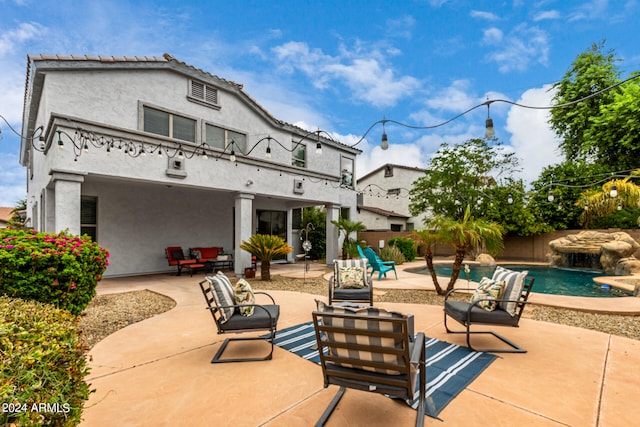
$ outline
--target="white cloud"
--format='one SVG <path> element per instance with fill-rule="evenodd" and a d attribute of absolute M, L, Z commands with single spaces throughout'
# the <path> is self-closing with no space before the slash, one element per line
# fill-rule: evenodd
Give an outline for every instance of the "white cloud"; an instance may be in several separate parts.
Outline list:
<path fill-rule="evenodd" d="M 547 11 L 542 11 L 535 15 L 533 19 L 536 23 L 537 22 L 545 20 L 551 20 L 560 19 L 561 17 L 560 12 L 556 10 L 551 10 Z"/>
<path fill-rule="evenodd" d="M 591 0 L 593 1 L 586 2 L 577 7 L 574 12 L 570 14 L 569 21 L 592 20 L 603 19 L 609 15 L 608 8 L 609 4 L 608 0 Z"/>
<path fill-rule="evenodd" d="M 506 128 L 511 134 L 510 144 L 513 148 L 517 157 L 521 159 L 521 164 L 523 171 L 520 176 L 528 183 L 536 179 L 544 167 L 561 162 L 562 158 L 558 150 L 558 140 L 555 134 L 547 122 L 550 116 L 550 109 L 530 109 L 514 106 L 509 109 L 507 117 Z M 517 103 L 530 106 L 550 106 L 554 92 L 550 91 L 551 85 L 546 85 L 540 88 L 530 89 L 523 93 Z"/>
<path fill-rule="evenodd" d="M 311 79 L 314 86 L 320 89 L 329 89 L 341 84 L 345 85 L 351 90 L 353 98 L 360 101 L 365 101 L 377 107 L 386 107 L 395 105 L 402 98 L 413 94 L 420 88 L 421 84 L 416 78 L 409 76 L 397 76 L 392 68 L 386 65 L 384 61 L 384 55 L 377 49 L 367 49 L 359 43 L 352 51 L 343 46 L 340 49 L 340 54 L 336 56 L 327 55 L 320 49 L 310 49 L 307 43 L 299 42 L 288 42 L 271 49 L 275 54 L 280 70 L 290 74 L 300 70 Z M 398 54 L 398 49 L 386 49 L 394 56 Z"/>
<path fill-rule="evenodd" d="M 493 13 L 484 11 L 472 10 L 470 13 L 470 17 L 474 18 L 491 21 L 495 21 L 500 19 L 499 16 Z"/>
<path fill-rule="evenodd" d="M 499 43 L 503 40 L 503 33 L 500 29 L 493 27 L 483 31 L 483 42 L 491 45 Z"/>
<path fill-rule="evenodd" d="M 508 35 L 504 36 L 502 40 L 485 36 L 485 40 L 486 44 L 496 46 L 496 48 L 488 57 L 499 65 L 499 72 L 506 73 L 514 70 L 519 71 L 525 71 L 533 64 L 547 65 L 549 56 L 549 48 L 550 42 L 546 32 L 537 27 L 531 27 L 525 24 L 521 24 L 514 28 Z"/>

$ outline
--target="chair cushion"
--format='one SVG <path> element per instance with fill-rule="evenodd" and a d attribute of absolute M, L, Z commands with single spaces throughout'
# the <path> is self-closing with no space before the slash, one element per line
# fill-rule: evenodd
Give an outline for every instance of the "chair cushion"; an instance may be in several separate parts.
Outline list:
<path fill-rule="evenodd" d="M 339 267 L 339 287 L 344 289 L 353 288 L 362 288 L 365 286 L 364 279 L 364 269 L 361 267 Z"/>
<path fill-rule="evenodd" d="M 496 310 L 489 312 L 476 306 L 471 308 L 470 319 L 470 323 L 476 323 L 493 324 L 497 325 L 514 326 L 518 324 L 518 319 L 498 307 Z M 467 318 L 467 312 L 471 304 L 467 302 L 450 300 L 445 302 L 444 311 L 462 324 L 466 324 Z"/>
<path fill-rule="evenodd" d="M 226 323 L 220 325 L 220 329 L 224 331 L 234 331 L 256 329 L 273 329 L 276 327 L 279 316 L 279 305 L 262 305 L 259 307 L 255 307 L 254 315 L 249 317 L 243 316 L 236 310 Z"/>
<path fill-rule="evenodd" d="M 234 286 L 235 303 L 239 305 L 248 304 L 255 304 L 255 296 L 251 286 L 247 281 L 241 278 Z M 238 308 L 240 314 L 247 317 L 253 315 L 255 307 L 252 305 Z"/>
<path fill-rule="evenodd" d="M 359 316 L 371 316 L 391 318 L 409 318 L 404 314 L 375 307 L 342 304 L 340 305 L 327 305 L 320 300 L 316 300 L 318 311 L 325 313 L 348 314 Z M 322 317 L 325 326 L 365 329 L 370 331 L 391 332 L 401 332 L 400 325 L 368 319 Z M 405 361 L 400 354 L 396 355 L 385 353 L 376 353 L 330 347 L 330 354 L 341 357 L 348 357 L 363 360 L 403 365 Z M 358 338 L 368 338 L 369 342 L 361 343 L 367 345 L 373 345 L 390 348 L 403 349 L 403 339 L 395 340 L 391 338 L 358 336 Z M 340 333 L 327 333 L 328 340 L 341 343 L 354 342 L 355 335 Z M 359 369 L 391 375 L 401 375 L 400 371 L 382 369 L 365 366 L 359 367 Z M 350 368 L 355 366 L 349 364 L 338 364 L 337 365 Z"/>
<path fill-rule="evenodd" d="M 506 285 L 504 281 L 498 281 L 484 277 L 483 277 L 480 282 L 473 295 L 470 302 L 472 304 L 479 302 L 476 306 L 488 311 L 494 311 L 498 305 L 497 300 L 501 299 Z"/>
<path fill-rule="evenodd" d="M 218 307 L 225 307 L 220 309 L 221 318 L 220 323 L 226 323 L 233 314 L 235 309 L 235 298 L 233 288 L 229 280 L 222 272 L 218 272 L 215 276 L 207 276 L 206 278 L 209 282 L 212 289 L 214 299 Z"/>
<path fill-rule="evenodd" d="M 525 279 L 528 274 L 527 270 L 519 272 L 507 269 L 500 266 L 497 266 L 494 272 L 492 279 L 498 281 L 505 281 L 506 284 L 504 293 L 502 298 L 505 300 L 510 300 L 514 301 L 520 299 Z M 504 310 L 512 316 L 515 316 L 517 304 L 516 302 L 506 302 L 502 301 L 499 305 L 502 310 Z"/>

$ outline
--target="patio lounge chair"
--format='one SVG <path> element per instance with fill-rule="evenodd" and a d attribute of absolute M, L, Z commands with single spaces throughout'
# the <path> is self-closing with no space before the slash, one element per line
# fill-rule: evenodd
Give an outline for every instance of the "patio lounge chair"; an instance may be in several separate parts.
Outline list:
<path fill-rule="evenodd" d="M 256 295 L 265 295 L 270 299 L 272 304 L 267 305 L 253 304 L 236 304 L 233 288 L 224 274 L 220 273 L 214 276 L 207 276 L 205 280 L 199 283 L 201 289 L 218 330 L 218 334 L 268 331 L 269 335 L 265 336 L 237 337 L 227 338 L 215 355 L 211 363 L 239 362 L 248 361 L 260 361 L 272 359 L 275 338 L 280 309 L 271 296 L 264 292 L 252 292 Z M 241 340 L 264 340 L 271 343 L 271 349 L 268 355 L 261 357 L 256 357 L 225 359 L 220 359 L 230 341 L 239 341 Z M 244 316 L 239 311 L 239 307 L 254 306 L 253 316 Z"/>
<path fill-rule="evenodd" d="M 328 293 L 329 299 L 329 305 L 336 301 L 365 302 L 372 306 L 373 304 L 373 294 L 371 277 L 367 271 L 367 259 L 353 259 L 349 260 L 334 260 L 334 274 L 330 277 Z"/>
<path fill-rule="evenodd" d="M 373 268 L 372 273 L 378 272 L 378 280 L 382 280 L 381 279 L 383 275 L 386 279 L 386 272 L 393 271 L 397 281 L 397 274 L 394 261 L 382 261 L 376 253 L 370 248 L 364 248 L 364 256 L 368 259 L 369 263 Z"/>
<path fill-rule="evenodd" d="M 486 325 L 519 327 L 519 321 L 526 304 L 534 282 L 534 278 L 527 276 L 527 272 L 517 272 L 497 267 L 492 280 L 504 280 L 506 284 L 502 299 L 495 300 L 496 304 L 495 310 L 488 311 L 480 307 L 483 302 L 491 301 L 491 298 L 480 298 L 473 302 L 454 301 L 449 299 L 454 292 L 464 290 L 460 288 L 454 288 L 446 294 L 444 305 L 444 325 L 447 333 L 460 334 L 466 334 L 467 346 L 470 350 L 499 353 L 526 353 L 526 350 L 504 337 L 493 331 L 471 331 L 471 325 L 481 324 Z M 511 348 L 487 349 L 477 350 L 471 344 L 471 334 L 491 334 L 506 344 Z M 451 331 L 447 325 L 447 316 L 466 327 L 466 331 Z"/>
<path fill-rule="evenodd" d="M 178 246 L 170 246 L 165 249 L 167 259 L 170 266 L 177 266 L 177 276 L 180 276 L 183 268 L 186 267 L 189 269 L 194 268 L 200 268 L 204 267 L 204 264 L 200 264 L 196 259 L 186 259 L 182 247 Z"/>
<path fill-rule="evenodd" d="M 426 392 L 425 337 L 423 333 L 419 333 L 414 337 L 409 316 L 370 307 L 354 310 L 344 307 L 327 306 L 321 311 L 313 311 L 313 317 L 325 388 L 332 384 L 340 387 L 337 393 L 316 424 L 322 427 L 327 421 L 343 396 L 346 388 L 379 393 L 413 402 L 416 382 L 419 381 L 419 398 L 416 419 L 416 426 L 424 425 Z M 393 420 L 388 420 L 390 425 L 394 424 Z"/>

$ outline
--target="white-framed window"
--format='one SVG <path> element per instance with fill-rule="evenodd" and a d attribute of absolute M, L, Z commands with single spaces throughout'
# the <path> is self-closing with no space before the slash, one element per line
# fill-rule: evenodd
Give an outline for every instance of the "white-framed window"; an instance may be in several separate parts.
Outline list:
<path fill-rule="evenodd" d="M 292 155 L 292 165 L 295 166 L 305 168 L 307 163 L 306 160 L 306 155 L 307 151 L 306 149 L 306 145 L 302 144 L 298 144 L 294 149 Z"/>
<path fill-rule="evenodd" d="M 189 80 L 189 91 L 188 98 L 200 102 L 207 104 L 207 105 L 219 108 L 218 92 L 217 88 L 211 86 L 201 82 L 194 80 Z"/>
<path fill-rule="evenodd" d="M 197 120 L 147 106 L 143 106 L 143 131 L 190 142 L 195 142 L 196 138 L 196 126 Z"/>
<path fill-rule="evenodd" d="M 211 147 L 223 150 L 229 146 L 232 140 L 233 140 L 237 149 L 246 150 L 246 135 L 242 133 L 227 129 L 222 127 L 207 123 L 205 126 L 205 133 L 204 142 Z"/>

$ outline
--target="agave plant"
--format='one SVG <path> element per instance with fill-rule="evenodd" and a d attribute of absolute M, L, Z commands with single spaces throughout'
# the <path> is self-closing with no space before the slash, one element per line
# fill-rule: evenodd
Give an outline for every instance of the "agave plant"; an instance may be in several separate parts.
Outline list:
<path fill-rule="evenodd" d="M 270 270 L 270 264 L 272 260 L 278 256 L 288 254 L 293 250 L 281 237 L 273 235 L 255 234 L 248 240 L 241 243 L 239 247 L 243 250 L 249 252 L 261 261 L 261 280 L 266 281 L 271 281 Z"/>

